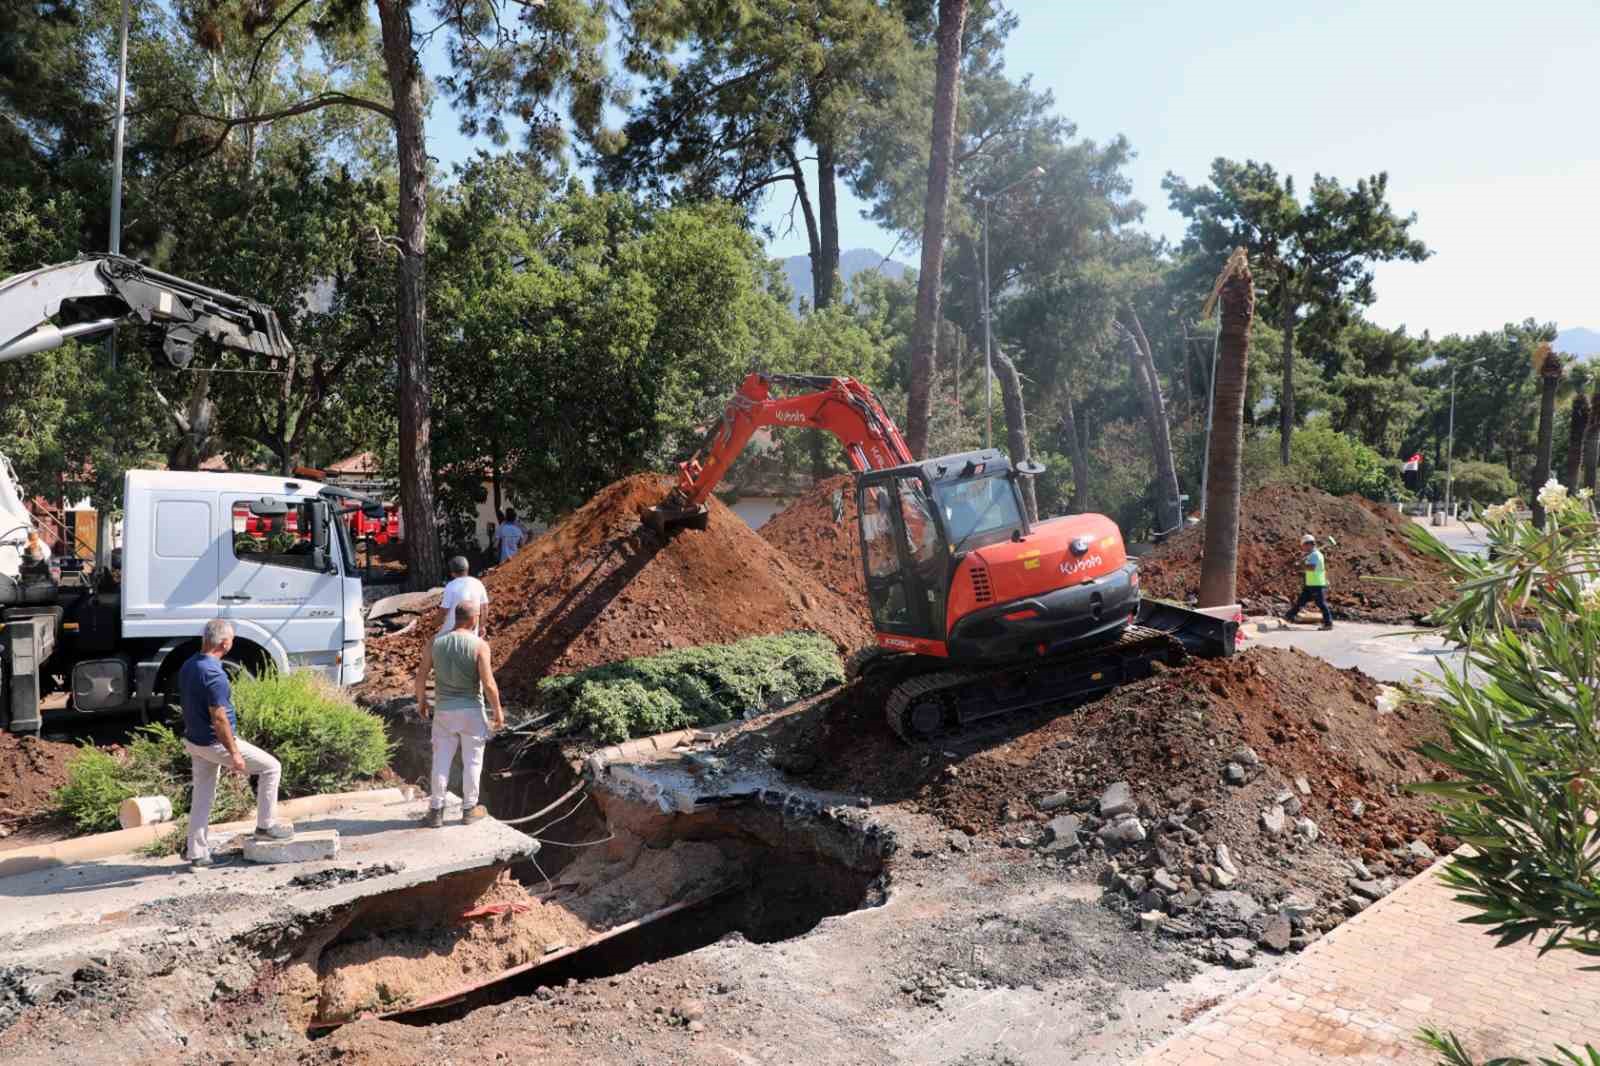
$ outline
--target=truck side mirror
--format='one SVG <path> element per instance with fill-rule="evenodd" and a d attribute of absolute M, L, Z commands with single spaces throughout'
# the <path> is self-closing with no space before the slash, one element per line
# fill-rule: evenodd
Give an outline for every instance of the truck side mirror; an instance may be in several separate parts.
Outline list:
<path fill-rule="evenodd" d="M 269 497 L 265 497 L 260 499 L 249 501 L 248 506 L 249 511 L 252 515 L 260 517 L 280 517 L 287 514 L 288 506 L 283 500 Z"/>
<path fill-rule="evenodd" d="M 310 516 L 313 569 L 323 573 L 329 570 L 329 551 L 331 536 L 330 524 L 331 520 L 330 507 L 322 501 L 316 501 L 309 506 Z"/>

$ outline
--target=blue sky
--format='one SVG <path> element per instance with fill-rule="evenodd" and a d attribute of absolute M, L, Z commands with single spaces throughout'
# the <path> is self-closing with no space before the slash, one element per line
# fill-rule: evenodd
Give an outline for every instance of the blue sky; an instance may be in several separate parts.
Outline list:
<path fill-rule="evenodd" d="M 1168 169 L 1199 182 L 1216 155 L 1264 160 L 1305 184 L 1316 171 L 1348 181 L 1387 169 L 1392 204 L 1418 215 L 1417 233 L 1437 252 L 1427 263 L 1379 266 L 1374 321 L 1440 334 L 1491 329 L 1526 316 L 1600 329 L 1600 150 L 1595 131 L 1596 100 L 1600 98 L 1600 6 L 1589 0 L 1544 0 L 1513 6 L 1468 0 L 1363 0 L 1310 7 L 1258 0 L 1211 5 L 1153 0 L 1110 4 L 1063 0 L 1011 0 L 1020 24 L 1005 53 L 1008 70 L 1054 92 L 1058 112 L 1076 123 L 1080 136 L 1098 140 L 1125 133 L 1138 153 L 1129 171 L 1151 230 L 1178 238 L 1183 221 L 1166 207 L 1159 183 Z M 845 195 L 840 202 L 842 245 L 887 251 L 895 240 L 858 216 L 862 206 Z M 433 154 L 450 163 L 468 151 L 442 101 L 430 122 Z M 777 257 L 806 252 L 803 233 L 772 242 Z M 766 206 L 762 218 L 778 220 L 789 202 L 783 197 Z M 903 246 L 895 257 L 915 264 L 916 252 Z"/>

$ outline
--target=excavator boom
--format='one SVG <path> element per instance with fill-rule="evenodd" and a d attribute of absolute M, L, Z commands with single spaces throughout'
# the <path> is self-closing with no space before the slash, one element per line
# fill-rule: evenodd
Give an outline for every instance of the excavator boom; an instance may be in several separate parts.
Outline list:
<path fill-rule="evenodd" d="M 680 464 L 677 485 L 669 500 L 645 513 L 646 523 L 661 532 L 675 526 L 704 525 L 706 501 L 758 429 L 771 426 L 819 429 L 832 433 L 842 444 L 848 462 L 855 471 L 890 468 L 914 461 L 895 424 L 872 391 L 853 378 L 751 373 L 745 378 L 694 457 Z M 794 395 L 774 395 L 774 390 L 793 391 Z"/>
<path fill-rule="evenodd" d="M 195 342 L 203 340 L 277 362 L 289 359 L 293 352 L 275 313 L 265 305 L 158 271 L 121 255 L 98 254 L 0 279 L 0 363 L 59 347 L 70 339 L 103 334 L 125 324 L 148 326 L 161 334 L 160 358 L 168 365 L 181 370 L 193 359 Z"/>

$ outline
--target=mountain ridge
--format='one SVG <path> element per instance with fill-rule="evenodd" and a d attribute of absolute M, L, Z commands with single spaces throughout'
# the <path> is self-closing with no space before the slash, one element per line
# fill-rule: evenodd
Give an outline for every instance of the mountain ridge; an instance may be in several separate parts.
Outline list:
<path fill-rule="evenodd" d="M 891 280 L 899 280 L 914 268 L 888 258 L 872 249 L 858 248 L 840 252 L 840 276 L 846 289 L 856 274 L 866 270 L 878 270 Z M 810 255 L 794 255 L 781 260 L 782 267 L 792 290 L 791 309 L 798 310 L 802 298 L 809 305 L 814 297 Z"/>

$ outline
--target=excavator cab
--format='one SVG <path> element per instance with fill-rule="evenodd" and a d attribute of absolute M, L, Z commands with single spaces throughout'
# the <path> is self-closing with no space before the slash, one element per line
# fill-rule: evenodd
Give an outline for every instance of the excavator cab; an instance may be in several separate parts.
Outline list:
<path fill-rule="evenodd" d="M 880 644 L 940 655 L 947 635 L 947 599 L 956 562 L 963 551 L 1012 539 L 1026 532 L 1022 502 L 1009 462 L 997 451 L 980 451 L 859 474 L 857 489 L 861 547 L 867 597 Z"/>

